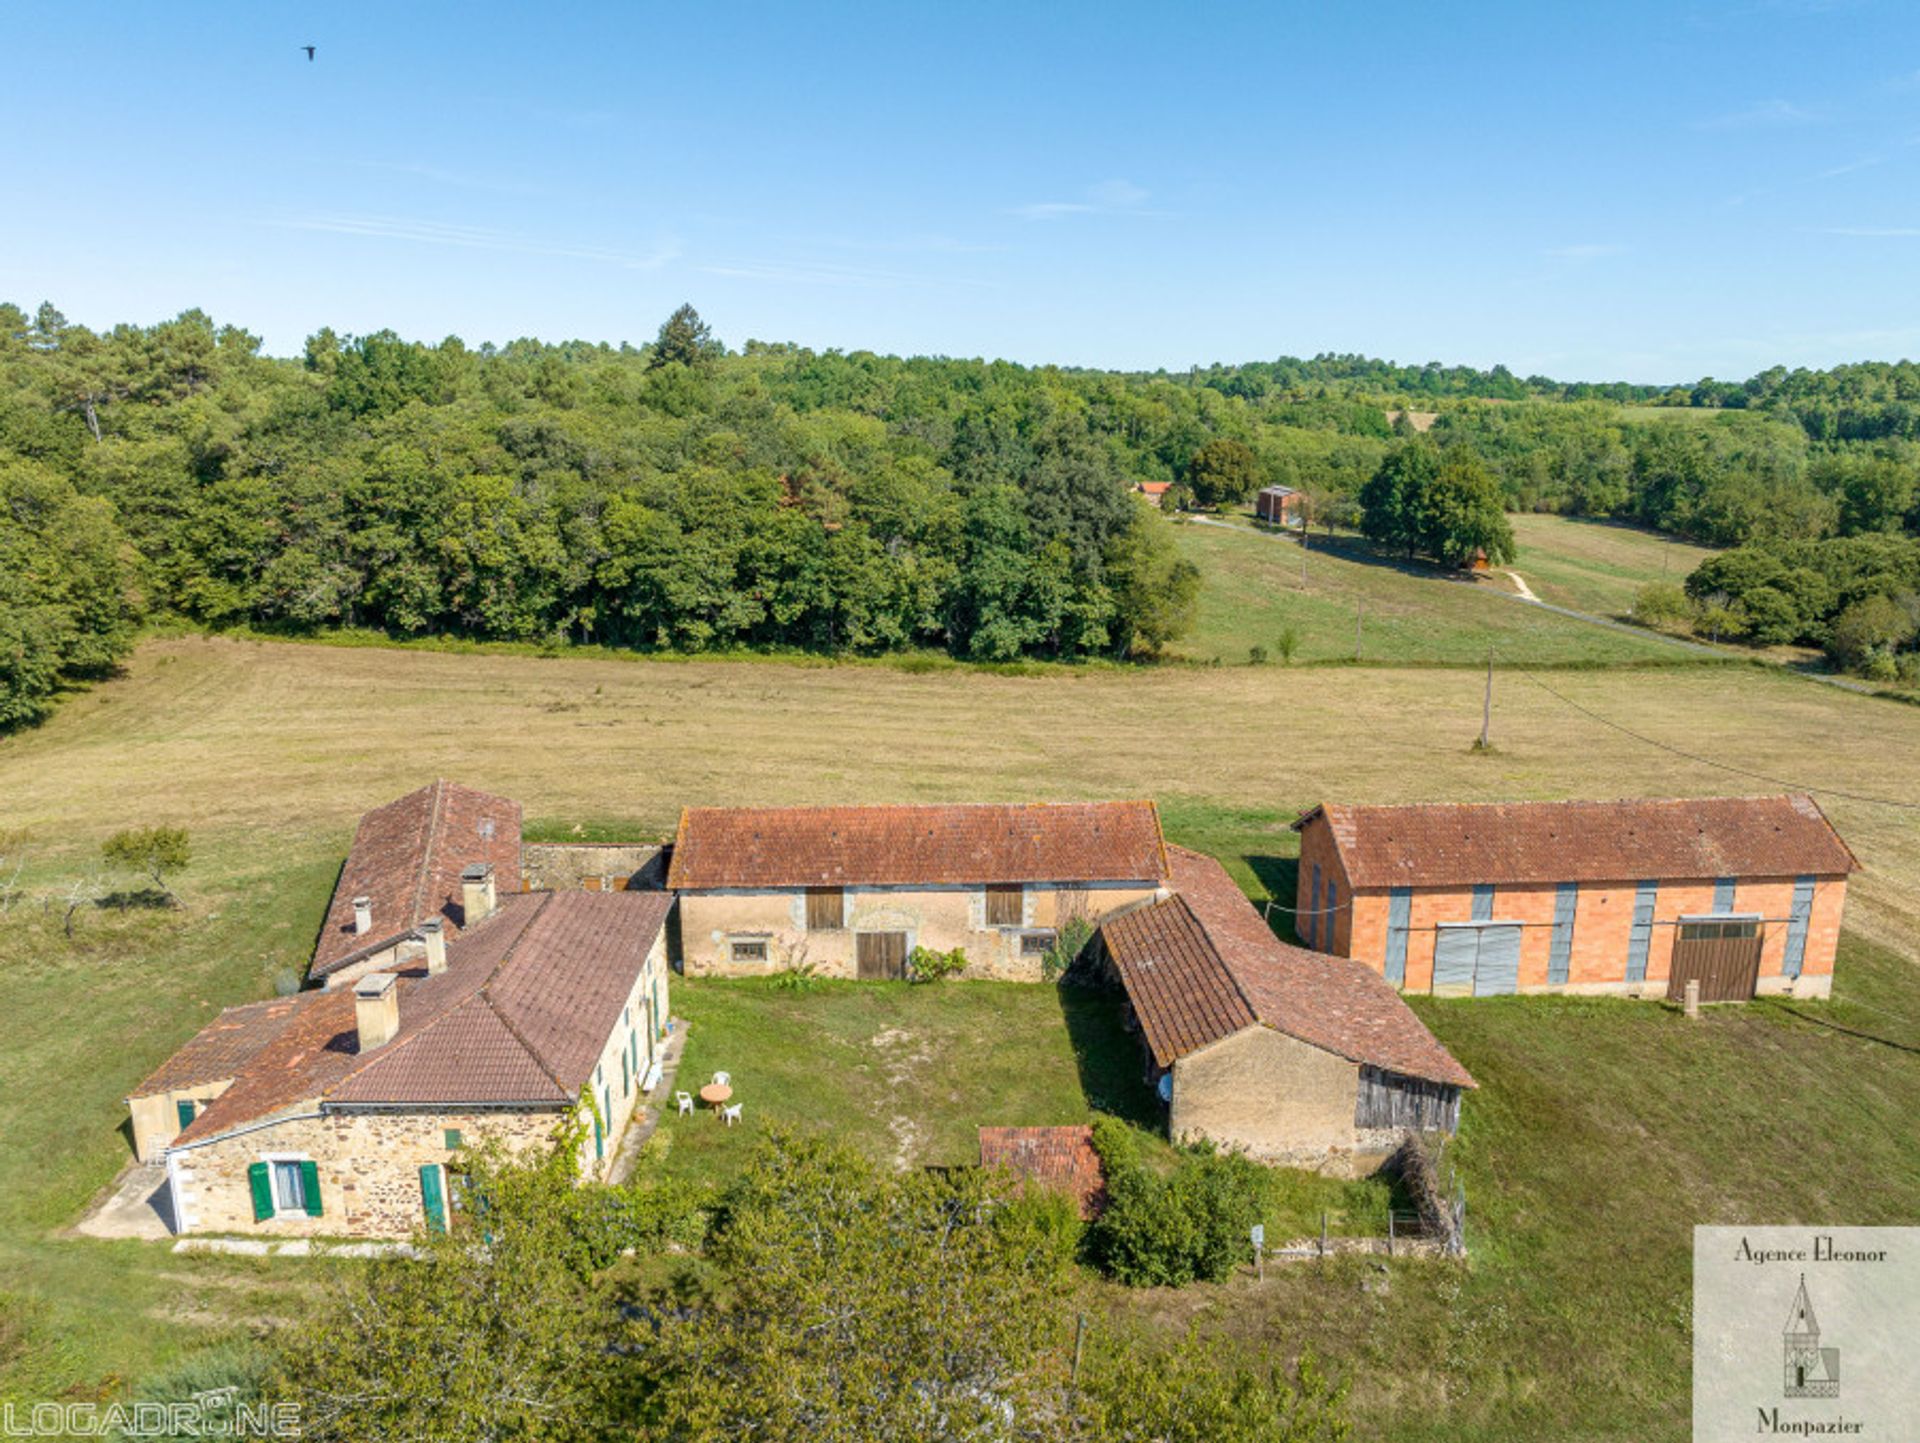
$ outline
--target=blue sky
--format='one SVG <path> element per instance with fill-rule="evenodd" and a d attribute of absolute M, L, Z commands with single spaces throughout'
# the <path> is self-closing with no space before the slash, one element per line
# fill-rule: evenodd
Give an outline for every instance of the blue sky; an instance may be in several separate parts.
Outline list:
<path fill-rule="evenodd" d="M 1920 6 L 1891 0 L 1586 5 L 831 5 L 107 3 L 21 0 L 0 15 L 9 79 L 0 92 L 0 299 L 55 302 L 77 321 L 154 321 L 196 304 L 290 354 L 319 326 L 422 337 L 647 340 L 673 305 L 691 299 L 723 338 L 1136 368 L 1336 351 L 1492 365 L 1568 378 L 1669 381 L 1920 352 Z"/>

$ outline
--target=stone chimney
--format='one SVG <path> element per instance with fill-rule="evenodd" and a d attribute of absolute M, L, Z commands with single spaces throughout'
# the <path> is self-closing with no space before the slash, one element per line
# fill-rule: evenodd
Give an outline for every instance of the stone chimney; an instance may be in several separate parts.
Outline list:
<path fill-rule="evenodd" d="M 373 924 L 372 917 L 372 899 L 367 895 L 353 897 L 352 902 L 354 914 L 354 932 L 358 935 L 365 935 L 371 932 Z"/>
<path fill-rule="evenodd" d="M 445 971 L 447 964 L 446 946 L 443 923 L 439 917 L 431 917 L 421 922 L 418 932 L 424 944 L 428 975 L 437 975 Z"/>
<path fill-rule="evenodd" d="M 366 974 L 354 984 L 354 990 L 359 1052 L 365 1054 L 385 1044 L 397 1033 L 399 1022 L 397 979 L 393 973 L 375 973 Z"/>
<path fill-rule="evenodd" d="M 495 880 L 492 864 L 480 862 L 466 866 L 461 875 L 463 898 L 463 927 L 470 928 L 491 914 L 496 904 Z"/>

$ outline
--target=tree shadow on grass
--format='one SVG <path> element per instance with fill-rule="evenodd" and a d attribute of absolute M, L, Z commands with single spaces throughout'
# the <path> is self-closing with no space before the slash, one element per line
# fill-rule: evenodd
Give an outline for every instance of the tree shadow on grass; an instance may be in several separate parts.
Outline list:
<path fill-rule="evenodd" d="M 1139 1037 L 1126 1026 L 1126 999 L 1117 989 L 1065 983 L 1055 989 L 1085 1098 L 1090 1107 L 1154 1131 L 1162 1124 L 1162 1108 L 1145 1078 L 1145 1059 Z"/>
<path fill-rule="evenodd" d="M 1245 858 L 1246 863 L 1275 905 L 1270 909 L 1254 903 L 1264 914 L 1272 931 L 1283 941 L 1296 945 L 1304 945 L 1297 931 L 1297 919 L 1292 910 L 1297 901 L 1299 864 L 1297 858 L 1266 855 L 1250 855 Z"/>
<path fill-rule="evenodd" d="M 97 909 L 115 911 L 148 910 L 172 910 L 177 904 L 176 899 L 169 893 L 156 887 L 148 886 L 131 889 L 108 892 L 95 899 Z"/>

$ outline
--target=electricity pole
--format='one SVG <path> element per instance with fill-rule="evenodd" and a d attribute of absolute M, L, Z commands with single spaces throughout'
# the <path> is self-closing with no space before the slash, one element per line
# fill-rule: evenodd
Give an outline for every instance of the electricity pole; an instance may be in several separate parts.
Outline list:
<path fill-rule="evenodd" d="M 1483 704 L 1483 722 L 1479 740 L 1479 748 L 1484 751 L 1490 749 L 1490 729 L 1493 688 L 1493 668 L 1494 654 L 1491 644 L 1488 651 L 1486 680 Z"/>

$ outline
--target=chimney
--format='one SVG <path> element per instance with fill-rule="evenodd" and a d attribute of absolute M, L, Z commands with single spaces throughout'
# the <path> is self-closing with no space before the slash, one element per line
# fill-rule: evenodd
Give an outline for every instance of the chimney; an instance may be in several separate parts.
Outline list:
<path fill-rule="evenodd" d="M 373 924 L 372 919 L 372 899 L 367 895 L 353 897 L 352 902 L 354 914 L 354 932 L 358 935 L 365 935 L 371 932 Z"/>
<path fill-rule="evenodd" d="M 396 975 L 389 973 L 369 973 L 354 984 L 354 990 L 359 1052 L 365 1054 L 390 1041 L 398 1030 L 399 1017 Z"/>
<path fill-rule="evenodd" d="M 447 963 L 446 945 L 442 920 L 438 917 L 431 917 L 421 922 L 418 931 L 424 944 L 428 975 L 437 975 L 445 971 Z"/>
<path fill-rule="evenodd" d="M 461 875 L 463 895 L 463 927 L 470 928 L 491 914 L 496 904 L 495 880 L 491 863 L 480 862 L 466 866 Z"/>

